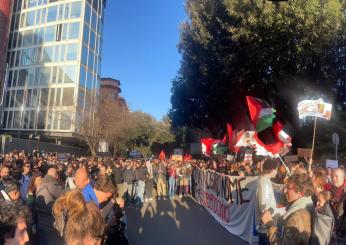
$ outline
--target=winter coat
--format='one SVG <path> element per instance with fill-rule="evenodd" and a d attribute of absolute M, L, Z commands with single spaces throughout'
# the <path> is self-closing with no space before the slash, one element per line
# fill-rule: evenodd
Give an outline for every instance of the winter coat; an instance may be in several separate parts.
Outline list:
<path fill-rule="evenodd" d="M 119 184 L 123 183 L 123 170 L 124 172 L 123 168 L 119 167 L 116 167 L 112 169 L 112 173 L 114 181 L 115 184 Z"/>
<path fill-rule="evenodd" d="M 52 214 L 52 208 L 55 201 L 61 196 L 63 189 L 56 179 L 55 179 L 47 174 L 43 179 L 41 184 L 38 187 L 36 193 L 36 198 L 34 210 L 35 210 L 37 219 L 37 229 L 41 229 L 47 231 L 55 231 L 53 224 L 54 222 L 54 218 Z"/>
<path fill-rule="evenodd" d="M 123 176 L 124 182 L 129 183 L 127 184 L 132 184 L 135 180 L 135 171 L 131 168 L 130 169 L 126 169 L 123 173 Z"/>
<path fill-rule="evenodd" d="M 310 211 L 313 205 L 311 197 L 301 197 L 292 204 L 289 208 L 286 213 L 283 217 L 282 231 L 280 232 L 277 226 L 268 225 L 268 231 L 267 235 L 271 245 L 309 245 L 311 234 L 311 215 Z"/>

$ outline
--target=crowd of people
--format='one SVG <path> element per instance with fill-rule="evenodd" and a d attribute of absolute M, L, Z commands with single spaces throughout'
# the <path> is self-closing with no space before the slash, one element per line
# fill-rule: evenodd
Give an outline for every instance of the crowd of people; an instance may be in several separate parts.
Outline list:
<path fill-rule="evenodd" d="M 197 168 L 235 176 L 259 176 L 256 198 L 257 202 L 256 220 L 258 225 L 256 231 L 259 237 L 259 244 L 346 244 L 346 221 L 344 212 L 346 203 L 346 190 L 345 171 L 343 166 L 333 170 L 317 167 L 313 164 L 299 162 L 284 165 L 272 159 L 256 158 L 253 162 L 217 160 L 203 160 L 175 161 L 167 159 L 152 158 L 148 160 L 78 157 L 71 156 L 65 159 L 58 159 L 58 154 L 35 151 L 31 153 L 13 152 L 0 157 L 0 244 L 127 244 L 125 206 L 136 207 L 156 199 L 166 199 L 176 196 L 181 197 L 192 194 L 194 187 L 193 172 Z M 328 221 L 323 223 L 321 217 Z"/>

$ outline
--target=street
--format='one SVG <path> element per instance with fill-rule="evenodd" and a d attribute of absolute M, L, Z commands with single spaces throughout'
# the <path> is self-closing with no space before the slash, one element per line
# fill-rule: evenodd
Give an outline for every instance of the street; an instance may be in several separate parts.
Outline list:
<path fill-rule="evenodd" d="M 172 199 L 162 200 L 154 200 L 144 204 L 142 208 L 127 208 L 126 211 L 128 225 L 127 234 L 131 245 L 158 245 L 162 244 L 169 245 L 183 245 L 187 244 L 210 245 L 218 245 L 229 244 L 244 245 L 248 243 L 231 234 L 214 220 L 210 214 L 201 206 L 189 197 L 183 198 L 176 197 Z"/>

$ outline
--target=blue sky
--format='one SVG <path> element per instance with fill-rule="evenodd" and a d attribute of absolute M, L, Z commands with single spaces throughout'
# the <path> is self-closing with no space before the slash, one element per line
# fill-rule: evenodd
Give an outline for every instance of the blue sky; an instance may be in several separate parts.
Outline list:
<path fill-rule="evenodd" d="M 105 20 L 103 42 L 103 46 L 102 69 L 101 73 L 103 77 L 112 77 L 121 81 L 122 97 L 124 97 L 132 110 L 140 110 L 151 114 L 157 119 L 161 119 L 168 111 L 171 107 L 170 101 L 171 91 L 171 80 L 175 77 L 180 66 L 180 61 L 181 57 L 177 49 L 177 45 L 179 41 L 179 33 L 180 23 L 185 20 L 184 0 L 108 0 L 105 15 Z"/>

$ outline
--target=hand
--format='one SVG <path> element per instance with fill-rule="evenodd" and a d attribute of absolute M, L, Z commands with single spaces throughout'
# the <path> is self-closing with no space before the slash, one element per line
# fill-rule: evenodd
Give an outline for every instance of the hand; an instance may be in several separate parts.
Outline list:
<path fill-rule="evenodd" d="M 263 224 L 267 224 L 272 221 L 273 221 L 271 214 L 268 210 L 265 210 L 263 213 L 263 214 L 261 219 Z"/>
<path fill-rule="evenodd" d="M 123 198 L 119 197 L 117 199 L 116 197 L 116 202 L 119 206 L 120 208 L 124 208 L 125 207 L 125 203 Z"/>

